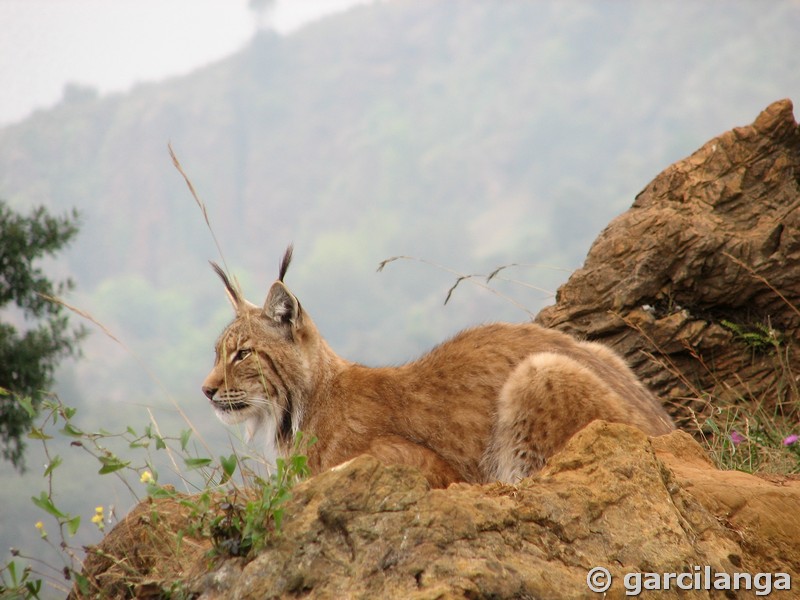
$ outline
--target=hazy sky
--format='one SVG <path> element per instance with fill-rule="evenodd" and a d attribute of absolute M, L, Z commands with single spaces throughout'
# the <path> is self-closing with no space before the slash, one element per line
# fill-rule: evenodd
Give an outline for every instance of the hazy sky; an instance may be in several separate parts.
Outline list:
<path fill-rule="evenodd" d="M 91 85 L 102 92 L 126 90 L 136 82 L 157 80 L 184 73 L 234 52 L 248 40 L 257 25 L 254 15 L 248 8 L 248 0 L 0 0 L 0 80 L 3 90 L 0 94 L 0 126 L 20 120 L 36 109 L 51 106 L 61 98 L 64 84 L 70 82 Z M 369 0 L 278 0 L 272 18 L 273 25 L 280 32 L 287 33 L 323 16 Z"/>

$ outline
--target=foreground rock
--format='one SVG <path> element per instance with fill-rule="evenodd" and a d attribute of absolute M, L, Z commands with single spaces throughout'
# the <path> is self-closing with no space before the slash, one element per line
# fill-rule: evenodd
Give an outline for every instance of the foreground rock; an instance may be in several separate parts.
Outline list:
<path fill-rule="evenodd" d="M 540 474 L 515 486 L 497 484 L 485 486 L 455 485 L 446 490 L 430 490 L 421 474 L 407 467 L 383 466 L 371 457 L 361 457 L 296 487 L 281 531 L 258 557 L 246 564 L 234 558 L 210 568 L 201 554 L 193 554 L 194 565 L 176 558 L 173 545 L 156 536 L 138 535 L 127 549 L 114 538 L 116 531 L 147 530 L 163 519 L 174 532 L 182 513 L 177 504 L 154 504 L 132 514 L 108 536 L 101 549 L 114 557 L 105 563 L 105 572 L 88 573 L 99 581 L 136 580 L 120 569 L 131 565 L 129 556 L 163 554 L 157 570 L 142 576 L 131 592 L 140 595 L 172 587 L 208 600 L 215 598 L 572 598 L 593 597 L 585 581 L 591 567 L 606 566 L 615 577 L 608 598 L 625 597 L 624 574 L 631 572 L 691 572 L 694 566 L 708 566 L 715 572 L 783 572 L 800 583 L 800 482 L 778 477 L 766 480 L 739 472 L 720 472 L 710 464 L 699 445 L 682 431 L 652 440 L 629 426 L 596 422 L 578 434 Z M 726 597 L 721 591 L 680 592 L 683 598 Z"/>
<path fill-rule="evenodd" d="M 800 319 L 800 134 L 789 99 L 769 105 L 750 126 L 735 129 L 713 139 L 689 157 L 670 166 L 639 194 L 631 209 L 613 221 L 595 241 L 584 264 L 558 292 L 556 304 L 541 311 L 536 320 L 543 324 L 607 343 L 625 355 L 639 376 L 662 398 L 671 402 L 678 420 L 691 419 L 692 411 L 703 414 L 709 407 L 703 397 L 764 401 L 771 407 L 796 403 L 798 386 L 792 374 L 800 373 L 797 345 Z"/>

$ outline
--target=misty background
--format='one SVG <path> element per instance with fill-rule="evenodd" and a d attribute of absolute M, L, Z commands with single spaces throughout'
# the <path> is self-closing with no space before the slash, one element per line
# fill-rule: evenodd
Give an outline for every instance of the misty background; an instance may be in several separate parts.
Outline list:
<path fill-rule="evenodd" d="M 63 69 L 57 46 L 32 61 L 9 59 L 9 13 L 45 40 L 60 27 L 78 39 L 83 26 L 23 11 L 22 2 L 0 2 L 0 73 L 15 72 L 16 92 L 0 111 L 0 196 L 19 212 L 43 203 L 53 212 L 81 211 L 81 230 L 75 243 L 46 269 L 55 277 L 72 277 L 77 289 L 65 300 L 95 317 L 123 343 L 116 343 L 96 327 L 82 344 L 83 358 L 60 367 L 54 390 L 86 429 L 140 429 L 153 417 L 165 433 L 186 429 L 185 414 L 215 457 L 245 447 L 236 430 L 219 424 L 198 388 L 213 362 L 213 342 L 233 314 L 207 262 L 224 260 L 252 302 L 262 303 L 287 243 L 295 243 L 295 259 L 286 280 L 335 350 L 346 358 L 374 365 L 405 362 L 463 327 L 494 320 L 525 321 L 552 301 L 556 289 L 581 263 L 593 239 L 660 171 L 724 130 L 750 123 L 772 100 L 800 97 L 800 1 L 669 2 L 519 0 L 497 3 L 469 0 L 396 0 L 379 2 L 278 2 L 271 13 L 259 16 L 244 3 L 186 3 L 183 15 L 160 15 L 157 3 L 139 2 L 139 16 L 109 21 L 103 32 L 156 66 L 137 66 L 117 82 L 91 69 L 53 87 L 54 76 L 25 88 L 43 63 Z M 0 548 L 40 549 L 34 523 L 44 516 L 29 500 L 44 488 L 42 453 L 30 442 L 25 476 L 0 463 L 0 475 L 12 484 L 0 488 Z M 76 545 L 100 539 L 88 522 L 96 506 L 113 504 L 121 517 L 134 500 L 66 446 L 56 482 L 63 506 L 86 520 Z M 220 257 L 200 211 L 166 151 L 169 141 L 202 199 L 224 255 Z M 459 274 L 485 273 L 514 262 L 488 290 L 466 281 L 442 304 Z M 421 260 L 397 260 L 377 274 L 379 262 L 400 254 Z M 97 61 L 113 64 L 98 46 Z"/>

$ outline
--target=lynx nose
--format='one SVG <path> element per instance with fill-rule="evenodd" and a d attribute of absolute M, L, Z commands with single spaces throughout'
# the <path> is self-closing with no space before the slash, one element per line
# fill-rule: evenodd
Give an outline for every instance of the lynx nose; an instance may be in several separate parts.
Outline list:
<path fill-rule="evenodd" d="M 218 389 L 219 388 L 215 388 L 207 386 L 202 386 L 202 390 L 205 395 L 210 399 L 208 400 L 212 400 L 214 396 Z"/>

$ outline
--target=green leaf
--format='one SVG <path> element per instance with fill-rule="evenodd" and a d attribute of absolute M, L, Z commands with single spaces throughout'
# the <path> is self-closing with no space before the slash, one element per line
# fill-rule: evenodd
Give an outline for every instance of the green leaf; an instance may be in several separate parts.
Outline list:
<path fill-rule="evenodd" d="M 176 496 L 177 492 L 169 488 L 165 488 L 158 485 L 159 484 L 151 483 L 147 485 L 147 492 L 149 496 L 156 499 L 163 498 L 171 498 Z"/>
<path fill-rule="evenodd" d="M 135 437 L 137 437 L 137 435 L 135 431 L 131 426 L 127 426 L 126 429 L 127 432 L 131 435 Z"/>
<path fill-rule="evenodd" d="M 81 593 L 82 597 L 89 597 L 90 593 L 90 588 L 89 581 L 87 577 L 73 570 L 70 570 Z"/>
<path fill-rule="evenodd" d="M 19 397 L 18 400 L 19 403 L 24 409 L 30 418 L 32 419 L 36 416 L 37 412 L 33 406 L 31 398 L 27 397 Z"/>
<path fill-rule="evenodd" d="M 298 479 L 302 479 L 306 477 L 310 474 L 310 471 L 307 463 L 308 461 L 307 457 L 303 455 L 293 455 L 291 458 L 291 470 L 293 478 Z"/>
<path fill-rule="evenodd" d="M 277 457 L 275 463 L 276 469 L 273 478 L 277 481 L 283 481 L 285 477 L 286 469 L 286 461 L 281 457 Z"/>
<path fill-rule="evenodd" d="M 189 469 L 195 469 L 205 467 L 212 463 L 212 460 L 208 458 L 185 458 L 184 461 L 186 465 Z"/>
<path fill-rule="evenodd" d="M 42 429 L 33 427 L 26 436 L 30 439 L 46 440 L 53 439 L 52 437 L 44 433 Z"/>
<path fill-rule="evenodd" d="M 14 588 L 18 587 L 19 583 L 16 572 L 16 565 L 14 561 L 10 561 L 6 566 L 6 567 L 10 574 L 11 578 L 12 587 Z"/>
<path fill-rule="evenodd" d="M 64 415 L 67 420 L 71 419 L 76 413 L 78 409 L 71 407 L 64 407 Z"/>
<path fill-rule="evenodd" d="M 714 420 L 709 418 L 705 421 L 704 425 L 709 427 L 712 431 L 714 434 L 718 435 L 722 434 L 718 426 Z"/>
<path fill-rule="evenodd" d="M 46 468 L 44 474 L 45 477 L 49 476 L 53 471 L 56 468 L 63 462 L 60 456 L 56 454 L 53 458 L 50 463 Z"/>
<path fill-rule="evenodd" d="M 54 505 L 51 499 L 46 492 L 42 492 L 38 498 L 34 497 L 31 498 L 32 502 L 37 506 L 58 519 L 66 519 L 69 517 L 57 509 Z"/>
<path fill-rule="evenodd" d="M 66 523 L 69 534 L 71 537 L 75 535 L 79 529 L 81 518 L 80 516 L 76 516 L 67 520 Z"/>
<path fill-rule="evenodd" d="M 42 584 L 42 579 L 38 579 L 34 580 L 25 582 L 25 586 L 28 591 L 32 597 L 38 599 Z"/>
<path fill-rule="evenodd" d="M 277 506 L 283 503 L 292 497 L 290 491 L 284 487 L 279 487 L 274 493 L 271 503 L 272 506 Z"/>
<path fill-rule="evenodd" d="M 83 437 L 83 432 L 79 429 L 74 426 L 70 423 L 67 422 L 63 428 L 59 431 L 65 435 L 73 437 Z"/>
<path fill-rule="evenodd" d="M 156 444 L 156 449 L 166 449 L 166 445 L 163 438 L 160 436 L 155 436 Z"/>
<path fill-rule="evenodd" d="M 223 475 L 221 479 L 220 484 L 224 484 L 232 477 L 235 472 L 237 465 L 237 458 L 235 454 L 231 454 L 228 458 L 221 456 L 220 461 L 223 471 Z"/>
<path fill-rule="evenodd" d="M 276 529 L 280 530 L 282 524 L 284 513 L 284 509 L 275 509 L 273 512 L 273 520 L 275 524 Z"/>
<path fill-rule="evenodd" d="M 109 456 L 102 456 L 98 458 L 102 465 L 101 469 L 97 472 L 102 475 L 114 472 L 126 467 L 130 464 L 130 461 L 122 461 L 117 457 L 113 455 Z"/>
<path fill-rule="evenodd" d="M 54 411 L 58 410 L 60 406 L 59 402 L 48 398 L 44 398 L 41 403 L 41 408 L 50 411 Z"/>
<path fill-rule="evenodd" d="M 185 452 L 191 435 L 192 433 L 191 429 L 186 429 L 181 432 L 180 437 L 181 449 Z"/>

